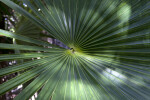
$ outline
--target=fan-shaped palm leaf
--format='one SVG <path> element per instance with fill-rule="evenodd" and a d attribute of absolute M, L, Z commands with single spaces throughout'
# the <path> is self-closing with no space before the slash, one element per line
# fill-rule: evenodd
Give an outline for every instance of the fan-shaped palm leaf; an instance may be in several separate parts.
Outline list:
<path fill-rule="evenodd" d="M 29 0 L 23 0 L 34 13 L 34 15 L 32 15 L 14 3 L 8 0 L 0 0 L 4 3 L 28 18 L 36 24 L 47 31 L 52 36 L 59 40 L 71 48 L 70 50 L 57 47 L 45 48 L 52 45 L 44 42 L 19 35 L 15 35 L 7 31 L 0 30 L 0 34 L 28 42 L 38 44 L 39 46 L 16 45 L 0 43 L 0 48 L 15 49 L 35 51 L 45 51 L 42 53 L 34 53 L 15 55 L 11 55 L 7 59 L 8 55 L 1 55 L 0 60 L 21 59 L 41 57 L 41 59 L 25 62 L 23 64 L 7 67 L 9 68 L 0 69 L 0 76 L 6 75 L 8 74 L 27 69 L 29 70 L 10 80 L 0 85 L 0 95 L 31 79 L 36 78 L 14 99 L 19 100 L 27 100 L 37 91 L 42 88 L 36 100 L 49 100 L 50 98 L 53 100 L 135 100 L 149 100 L 150 96 L 150 46 L 150 4 L 149 0 L 135 0 L 131 1 L 119 0 L 35 0 L 33 5 Z M 41 12 L 37 10 L 41 8 Z"/>

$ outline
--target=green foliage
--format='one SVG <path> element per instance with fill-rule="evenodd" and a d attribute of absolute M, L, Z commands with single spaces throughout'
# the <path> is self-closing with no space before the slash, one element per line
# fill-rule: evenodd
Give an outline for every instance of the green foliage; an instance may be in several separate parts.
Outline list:
<path fill-rule="evenodd" d="M 37 39 L 32 39 L 31 37 L 0 30 L 0 34 L 8 37 L 35 44 L 35 46 L 0 43 L 0 49 L 12 49 L 33 51 L 29 53 L 25 53 L 9 55 L 0 55 L 0 60 L 22 59 L 35 58 L 36 60 L 27 61 L 22 64 L 10 66 L 6 68 L 0 69 L 0 76 L 2 76 L 16 72 L 28 70 L 14 78 L 0 85 L 0 95 L 30 80 L 34 79 L 14 100 L 27 100 L 36 92 L 41 89 L 39 94 L 37 100 L 59 100 L 149 100 L 150 86 L 150 2 L 147 0 L 106 0 L 34 0 L 34 4 L 28 0 L 24 0 L 28 7 L 32 10 L 33 14 L 30 13 L 16 4 L 9 0 L 0 0 L 11 8 L 25 16 L 35 24 L 48 32 L 50 35 L 59 40 L 72 49 L 67 49 L 59 47 Z M 36 54 L 35 51 L 42 51 Z M 37 57 L 41 57 L 40 59 L 36 59 Z"/>

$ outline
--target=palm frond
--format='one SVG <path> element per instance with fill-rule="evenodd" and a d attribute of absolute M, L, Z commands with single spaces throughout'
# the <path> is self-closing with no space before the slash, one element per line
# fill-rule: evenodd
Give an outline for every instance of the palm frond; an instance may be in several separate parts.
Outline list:
<path fill-rule="evenodd" d="M 48 32 L 52 36 L 61 41 L 71 49 L 67 49 L 56 47 L 44 42 L 34 39 L 2 30 L 0 30 L 0 35 L 18 39 L 31 43 L 37 44 L 37 46 L 17 45 L 1 43 L 0 48 L 11 49 L 16 49 L 34 51 L 42 51 L 41 53 L 35 54 L 35 52 L 26 53 L 22 54 L 10 55 L 10 59 L 6 59 L 5 56 L 8 57 L 8 55 L 1 55 L 0 60 L 21 59 L 41 57 L 41 59 L 25 62 L 19 65 L 15 65 L 7 68 L 0 69 L 0 76 L 10 74 L 22 70 L 29 69 L 29 70 L 6 82 L 0 85 L 0 95 L 32 79 L 34 79 L 14 100 L 27 100 L 36 92 L 42 89 L 38 95 L 37 100 L 109 100 L 149 100 L 150 86 L 150 4 L 149 0 L 77 0 L 34 0 L 34 4 L 28 0 L 23 0 L 32 11 L 34 14 L 29 13 L 18 5 L 9 0 L 0 0 L 2 2 L 23 15 L 40 27 Z M 47 48 L 48 45 L 52 48 Z"/>

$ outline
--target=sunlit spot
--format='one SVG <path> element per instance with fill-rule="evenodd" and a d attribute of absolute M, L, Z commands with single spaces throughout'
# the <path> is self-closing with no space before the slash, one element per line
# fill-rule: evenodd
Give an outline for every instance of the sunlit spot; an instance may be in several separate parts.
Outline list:
<path fill-rule="evenodd" d="M 129 19 L 131 15 L 131 8 L 128 4 L 124 3 L 121 3 L 118 9 L 119 9 L 117 13 L 118 16 L 120 21 L 123 22 L 128 22 Z"/>
<path fill-rule="evenodd" d="M 106 68 L 104 72 L 103 70 L 103 75 L 109 79 L 117 83 L 121 83 L 120 79 L 121 80 L 126 80 L 127 79 L 126 76 L 116 71 L 109 68 Z"/>

